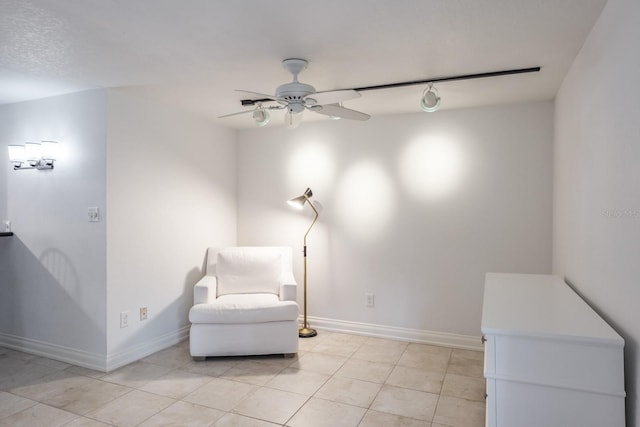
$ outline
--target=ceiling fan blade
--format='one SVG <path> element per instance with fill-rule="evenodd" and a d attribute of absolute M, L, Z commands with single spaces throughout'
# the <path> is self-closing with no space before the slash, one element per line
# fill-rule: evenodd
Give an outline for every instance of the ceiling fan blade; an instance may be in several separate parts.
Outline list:
<path fill-rule="evenodd" d="M 314 104 L 310 102 L 308 103 L 314 105 L 321 105 L 338 103 L 344 101 L 358 98 L 362 95 L 355 90 L 349 89 L 347 90 L 340 90 L 330 91 L 316 92 L 305 97 L 305 100 L 308 101 L 311 99 L 315 100 Z"/>
<path fill-rule="evenodd" d="M 239 90 L 237 89 L 234 91 L 248 94 L 262 98 L 277 101 L 280 99 L 278 97 L 277 99 L 274 95 L 270 95 L 251 91 L 243 90 Z"/>
<path fill-rule="evenodd" d="M 255 111 L 255 109 L 251 109 L 249 110 L 238 112 L 232 113 L 220 116 L 217 117 L 219 118 L 224 118 L 233 116 L 240 115 L 248 113 L 251 113 Z"/>
<path fill-rule="evenodd" d="M 311 110 L 317 113 L 329 116 L 342 118 L 347 119 L 365 121 L 369 119 L 370 115 L 354 110 L 342 107 L 336 104 L 331 104 L 327 105 L 320 105 L 312 107 Z"/>
<path fill-rule="evenodd" d="M 240 115 L 256 111 L 257 109 L 260 110 L 278 110 L 286 108 L 286 106 L 263 106 L 259 108 L 255 108 L 239 112 L 232 113 L 217 117 L 220 118 L 224 118 L 233 116 Z"/>

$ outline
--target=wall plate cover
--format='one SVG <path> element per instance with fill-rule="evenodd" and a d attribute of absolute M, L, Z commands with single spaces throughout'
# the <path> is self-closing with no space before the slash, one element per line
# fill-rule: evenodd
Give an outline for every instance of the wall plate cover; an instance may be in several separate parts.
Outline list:
<path fill-rule="evenodd" d="M 97 207 L 88 207 L 88 221 L 91 222 L 98 222 L 100 221 L 100 217 L 99 208 Z"/>

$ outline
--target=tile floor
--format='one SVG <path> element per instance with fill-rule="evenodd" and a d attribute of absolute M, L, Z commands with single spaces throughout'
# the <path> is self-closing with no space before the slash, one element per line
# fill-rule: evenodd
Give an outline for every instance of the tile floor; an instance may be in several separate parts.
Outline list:
<path fill-rule="evenodd" d="M 412 426 L 435 427 L 484 427 L 483 353 L 418 344 L 320 331 L 318 337 L 301 340 L 298 356 L 288 359 L 278 356 L 214 358 L 196 362 L 190 358 L 186 341 L 107 374 L 0 347 L 0 426 L 116 426 L 315 427 L 375 427 Z"/>

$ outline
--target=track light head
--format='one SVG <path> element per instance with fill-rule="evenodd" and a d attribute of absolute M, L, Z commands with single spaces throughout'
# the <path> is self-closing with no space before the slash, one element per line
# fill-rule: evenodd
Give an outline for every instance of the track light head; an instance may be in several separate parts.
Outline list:
<path fill-rule="evenodd" d="M 433 83 L 430 82 L 423 92 L 421 99 L 420 104 L 421 109 L 426 112 L 434 112 L 438 110 L 441 103 L 441 99 L 438 92 L 436 88 L 433 87 Z"/>
<path fill-rule="evenodd" d="M 256 104 L 256 107 L 252 115 L 253 119 L 255 120 L 258 127 L 263 127 L 269 122 L 270 118 L 270 114 L 268 110 L 264 108 L 261 102 Z"/>

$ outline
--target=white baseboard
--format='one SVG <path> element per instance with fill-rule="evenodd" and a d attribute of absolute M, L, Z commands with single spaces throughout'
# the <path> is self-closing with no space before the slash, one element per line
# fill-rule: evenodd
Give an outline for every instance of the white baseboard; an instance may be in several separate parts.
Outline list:
<path fill-rule="evenodd" d="M 104 354 L 94 353 L 37 340 L 26 338 L 4 333 L 0 333 L 0 345 L 15 350 L 48 358 L 99 371 L 105 371 L 106 358 Z"/>
<path fill-rule="evenodd" d="M 397 340 L 411 342 L 443 346 L 468 350 L 475 350 L 484 351 L 484 346 L 481 342 L 481 337 L 414 329 L 348 321 L 307 316 L 310 327 L 322 330 Z M 299 318 L 301 324 L 303 318 Z"/>
<path fill-rule="evenodd" d="M 108 372 L 138 360 L 183 341 L 188 337 L 190 324 L 175 331 L 162 335 L 119 352 L 107 355 L 94 353 L 37 340 L 17 336 L 4 333 L 0 333 L 0 345 L 11 349 L 28 353 L 103 372 Z"/>

